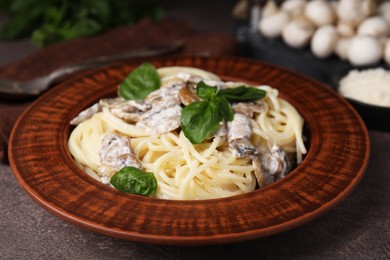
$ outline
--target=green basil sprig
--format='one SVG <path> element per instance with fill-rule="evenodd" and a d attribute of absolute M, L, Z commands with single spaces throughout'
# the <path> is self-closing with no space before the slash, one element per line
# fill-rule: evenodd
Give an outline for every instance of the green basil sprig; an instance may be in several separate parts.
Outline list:
<path fill-rule="evenodd" d="M 153 173 L 149 172 L 144 172 L 134 167 L 129 166 L 123 168 L 117 172 L 111 177 L 110 182 L 115 188 L 126 193 L 132 194 L 136 194 L 146 196 L 151 195 L 155 193 L 157 189 L 157 181 Z"/>
<path fill-rule="evenodd" d="M 131 72 L 119 86 L 118 95 L 125 99 L 140 100 L 144 100 L 149 93 L 160 88 L 160 78 L 155 67 L 149 63 L 144 63 Z"/>
<path fill-rule="evenodd" d="M 230 121 L 234 120 L 234 112 L 229 102 L 243 102 L 256 100 L 265 97 L 266 93 L 264 90 L 243 86 L 235 88 L 219 90 L 215 87 L 209 86 L 202 81 L 197 84 L 196 93 L 203 100 L 191 103 L 183 109 L 181 117 L 181 126 L 184 133 L 191 143 L 196 144 L 202 143 L 207 138 L 217 131 L 220 126 L 220 124 L 223 120 Z"/>

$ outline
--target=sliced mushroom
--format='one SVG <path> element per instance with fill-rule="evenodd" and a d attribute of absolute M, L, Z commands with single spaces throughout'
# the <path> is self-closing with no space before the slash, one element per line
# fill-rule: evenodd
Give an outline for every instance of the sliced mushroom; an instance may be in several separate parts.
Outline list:
<path fill-rule="evenodd" d="M 100 103 L 95 103 L 95 104 L 80 112 L 77 116 L 73 118 L 70 122 L 71 125 L 77 125 L 88 119 L 89 119 L 95 114 L 101 111 L 101 106 L 98 104 Z"/>
<path fill-rule="evenodd" d="M 104 136 L 101 147 L 99 153 L 101 164 L 98 169 L 98 175 L 100 176 L 103 183 L 108 184 L 111 177 L 114 173 L 127 166 L 132 166 L 141 169 L 143 169 L 142 163 L 140 161 L 136 156 L 133 151 L 130 145 L 130 137 L 121 137 L 120 135 L 113 133 L 109 133 Z"/>
<path fill-rule="evenodd" d="M 261 100 L 255 100 L 257 101 L 247 102 L 242 102 L 236 103 L 232 105 L 234 112 L 237 113 L 243 114 L 249 117 L 250 118 L 252 118 L 255 113 L 259 113 L 257 114 L 264 112 L 266 108 L 264 102 Z"/>
<path fill-rule="evenodd" d="M 199 101 L 199 97 L 197 96 L 195 92 L 195 88 L 189 84 L 186 85 L 186 86 L 180 89 L 179 94 L 180 99 L 182 104 L 187 105 L 194 102 Z"/>
<path fill-rule="evenodd" d="M 260 187 L 264 187 L 280 179 L 285 177 L 291 170 L 291 164 L 288 157 L 286 153 L 282 148 L 275 144 L 271 146 L 268 144 L 264 144 L 259 147 L 259 154 L 253 157 L 252 163 L 254 167 L 255 176 Z"/>

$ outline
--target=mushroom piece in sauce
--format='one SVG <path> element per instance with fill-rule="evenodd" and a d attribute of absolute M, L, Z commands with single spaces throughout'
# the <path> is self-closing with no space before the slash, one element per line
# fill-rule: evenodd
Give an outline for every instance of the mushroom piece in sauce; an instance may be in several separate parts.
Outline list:
<path fill-rule="evenodd" d="M 251 134 L 252 136 L 252 131 L 250 123 L 250 119 L 245 115 L 240 113 L 235 113 L 233 121 L 227 123 L 229 148 L 233 154 L 237 157 L 250 157 L 258 154 L 258 150 L 250 140 Z"/>
<path fill-rule="evenodd" d="M 99 103 L 95 103 L 95 104 L 80 112 L 77 116 L 73 118 L 70 122 L 71 125 L 77 125 L 90 118 L 95 114 L 101 111 L 101 105 L 100 107 Z"/>
<path fill-rule="evenodd" d="M 253 157 L 252 162 L 254 169 L 255 176 L 260 187 L 266 186 L 286 176 L 291 170 L 291 165 L 290 161 L 287 156 L 286 152 L 280 147 L 274 143 L 270 148 L 268 144 L 259 147 L 259 154 Z"/>
<path fill-rule="evenodd" d="M 145 102 L 151 105 L 152 109 L 148 110 L 147 112 L 143 113 L 136 124 L 136 125 L 145 129 L 152 134 L 160 135 L 174 130 L 180 127 L 180 122 L 182 107 L 180 106 L 181 102 L 180 100 L 179 93 L 180 89 L 185 86 L 185 82 L 181 80 L 173 80 L 170 84 L 152 92 L 146 97 Z"/>
<path fill-rule="evenodd" d="M 105 99 L 100 99 L 99 104 L 103 107 L 107 107 L 112 114 L 128 123 L 134 123 L 138 121 L 143 113 L 151 109 L 151 105 L 144 101 L 130 100 L 126 100 L 122 98 L 109 98 Z"/>
<path fill-rule="evenodd" d="M 121 137 L 120 135 L 113 133 L 109 133 L 104 136 L 101 147 L 99 153 L 101 164 L 98 169 L 98 174 L 101 178 L 102 183 L 108 184 L 111 176 L 121 169 L 128 166 L 132 166 L 142 170 L 143 168 L 142 164 L 133 151 L 130 145 L 130 137 Z"/>
<path fill-rule="evenodd" d="M 284 150 L 276 144 L 270 145 L 268 143 L 259 146 L 255 146 L 250 139 L 252 132 L 249 115 L 253 115 L 254 112 L 261 112 L 264 108 L 260 102 L 248 103 L 248 107 L 245 107 L 245 103 L 238 103 L 234 109 L 236 111 L 245 112 L 248 116 L 241 113 L 235 113 L 233 122 L 228 122 L 228 137 L 229 147 L 232 153 L 239 157 L 248 157 L 252 159 L 252 164 L 254 168 L 254 173 L 259 187 L 264 187 L 286 176 L 291 169 L 291 164 Z"/>
<path fill-rule="evenodd" d="M 77 125 L 84 121 L 88 120 L 95 114 L 102 111 L 102 108 L 105 107 L 113 114 L 124 121 L 129 123 L 133 123 L 138 121 L 142 113 L 150 109 L 151 109 L 151 105 L 143 101 L 130 100 L 126 100 L 122 98 L 118 97 L 119 98 L 110 98 L 102 99 L 97 103 L 93 104 L 93 105 L 82 111 L 75 117 L 70 121 L 70 125 Z"/>

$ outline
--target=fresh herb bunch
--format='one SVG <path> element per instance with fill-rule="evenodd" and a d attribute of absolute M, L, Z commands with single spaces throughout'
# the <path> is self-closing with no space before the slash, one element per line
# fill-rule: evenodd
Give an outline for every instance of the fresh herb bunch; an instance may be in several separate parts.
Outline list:
<path fill-rule="evenodd" d="M 144 17 L 150 17 L 155 20 L 160 20 L 163 16 L 163 9 L 153 0 L 82 0 L 78 1 L 66 0 L 49 0 L 45 1 L 37 0 L 4 0 L 0 2 L 0 11 L 11 18 L 0 31 L 0 38 L 5 39 L 14 39 L 26 37 L 31 37 L 33 42 L 39 47 L 43 47 L 61 41 L 84 36 L 91 36 L 111 27 L 122 25 L 132 25 Z"/>

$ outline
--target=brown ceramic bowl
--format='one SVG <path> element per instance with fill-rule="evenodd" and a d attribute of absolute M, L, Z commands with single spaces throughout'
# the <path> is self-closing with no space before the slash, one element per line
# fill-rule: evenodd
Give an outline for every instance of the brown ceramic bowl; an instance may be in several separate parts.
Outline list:
<path fill-rule="evenodd" d="M 191 201 L 161 200 L 123 193 L 94 180 L 77 167 L 68 151 L 67 142 L 71 129 L 68 121 L 85 108 L 101 98 L 115 94 L 118 83 L 131 71 L 139 65 L 137 61 L 118 64 L 92 71 L 70 79 L 43 95 L 20 117 L 12 133 L 9 146 L 10 162 L 19 183 L 34 200 L 49 211 L 63 219 L 84 228 L 112 236 L 139 242 L 175 245 L 199 245 L 229 243 L 269 236 L 301 225 L 319 216 L 343 200 L 356 186 L 363 174 L 369 158 L 369 141 L 367 131 L 360 117 L 348 102 L 331 89 L 318 82 L 277 67 L 246 59 L 217 57 L 174 57 L 147 60 L 157 67 L 176 65 L 198 67 L 216 73 L 223 78 L 270 85 L 279 89 L 281 96 L 293 104 L 305 119 L 309 134 L 308 153 L 302 163 L 285 178 L 265 188 L 245 194 L 222 199 Z"/>

